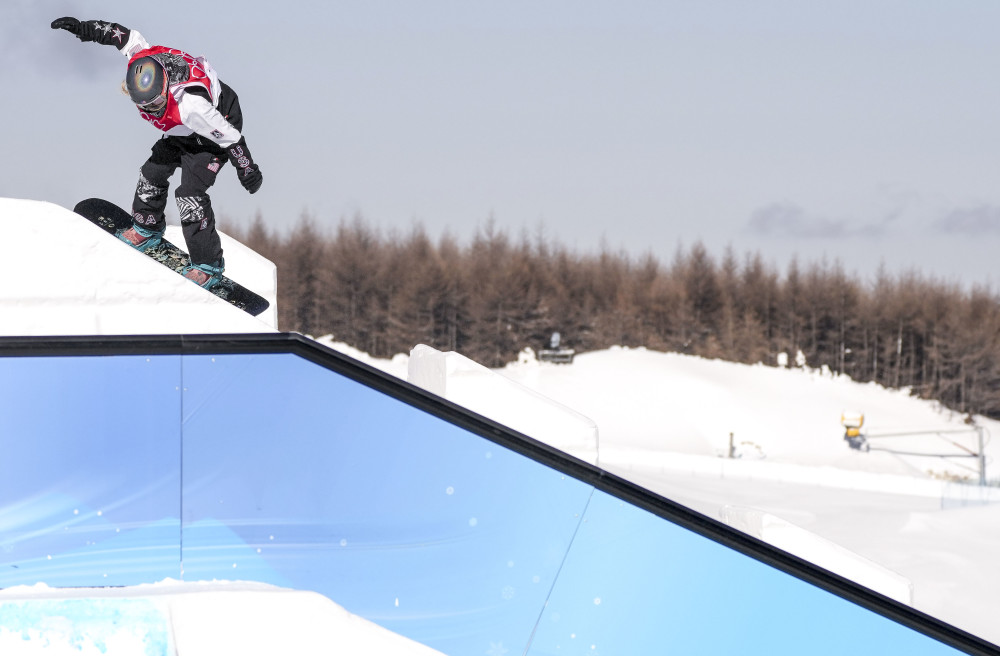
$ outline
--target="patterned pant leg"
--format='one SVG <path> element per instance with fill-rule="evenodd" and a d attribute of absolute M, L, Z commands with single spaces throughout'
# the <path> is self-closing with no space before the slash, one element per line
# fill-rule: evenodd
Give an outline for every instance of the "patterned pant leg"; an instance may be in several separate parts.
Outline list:
<path fill-rule="evenodd" d="M 186 153 L 182 162 L 182 181 L 175 194 L 186 244 L 193 263 L 220 266 L 222 261 L 223 253 L 220 239 L 216 229 L 214 211 L 207 191 L 214 184 L 217 174 L 223 163 L 221 159 L 211 152 L 204 151 Z"/>
<path fill-rule="evenodd" d="M 133 222 L 147 229 L 161 231 L 166 227 L 164 215 L 169 185 L 169 178 L 180 164 L 180 153 L 167 139 L 158 141 L 153 147 L 151 156 L 141 167 L 132 206 Z"/>

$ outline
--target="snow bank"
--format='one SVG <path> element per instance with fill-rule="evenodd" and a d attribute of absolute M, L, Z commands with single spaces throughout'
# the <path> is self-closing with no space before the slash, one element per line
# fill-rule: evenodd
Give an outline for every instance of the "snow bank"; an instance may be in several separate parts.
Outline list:
<path fill-rule="evenodd" d="M 228 274 L 269 299 L 273 306 L 257 319 L 200 288 L 142 254 L 124 246 L 97 227 L 67 209 L 48 203 L 28 200 L 0 199 L 0 228 L 6 244 L 4 274 L 0 281 L 0 332 L 4 335 L 83 335 L 213 333 L 256 333 L 276 330 L 274 265 L 228 237 L 223 236 Z"/>
<path fill-rule="evenodd" d="M 745 459 L 754 458 L 818 468 L 830 467 L 915 478 L 937 477 L 979 479 L 975 459 L 946 459 L 878 452 L 860 453 L 847 447 L 841 417 L 847 408 L 864 412 L 866 432 L 945 431 L 949 440 L 938 437 L 900 438 L 891 445 L 901 451 L 964 452 L 949 442 L 961 439 L 950 431 L 965 429 L 966 448 L 977 449 L 975 435 L 961 415 L 942 409 L 939 404 L 870 383 L 859 383 L 824 370 L 790 369 L 734 363 L 642 349 L 614 348 L 577 356 L 569 367 L 522 361 L 503 368 L 504 376 L 571 408 L 585 411 L 600 427 L 602 462 L 611 448 L 633 449 L 636 456 L 652 452 L 714 457 L 727 454 L 731 437 Z M 986 442 L 988 464 L 1000 457 L 1000 442 Z M 981 420 L 988 429 L 996 423 Z"/>
<path fill-rule="evenodd" d="M 598 458 L 598 427 L 592 420 L 572 409 L 558 403 L 455 352 L 444 353 L 426 345 L 418 345 L 411 351 L 408 363 L 408 381 L 446 399 L 594 465 Z"/>
<path fill-rule="evenodd" d="M 347 611 L 318 593 L 285 589 L 258 583 L 234 582 L 183 583 L 169 580 L 154 584 L 123 588 L 56 589 L 41 585 L 0 590 L 0 653 L 20 656 L 73 656 L 216 656 L 221 653 L 254 656 L 331 654 L 433 656 L 441 653 L 394 633 Z"/>

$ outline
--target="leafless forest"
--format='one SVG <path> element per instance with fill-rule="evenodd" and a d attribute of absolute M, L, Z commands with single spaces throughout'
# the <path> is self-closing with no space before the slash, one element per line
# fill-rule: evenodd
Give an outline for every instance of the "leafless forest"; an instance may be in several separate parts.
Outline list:
<path fill-rule="evenodd" d="M 348 220 L 331 230 L 321 230 L 307 217 L 285 236 L 269 230 L 259 216 L 247 230 L 227 230 L 278 265 L 279 329 L 318 336 L 328 334 L 380 358 L 407 351 L 418 343 L 458 352 L 490 367 L 511 362 L 524 347 L 542 348 L 555 330 L 561 333 L 564 344 L 582 352 L 620 345 L 679 352 L 739 362 L 776 364 L 778 354 L 803 352 L 810 367 L 827 366 L 856 380 L 909 388 L 920 397 L 937 399 L 955 410 L 1000 418 L 1000 297 L 982 286 L 969 289 L 914 272 L 896 273 L 882 270 L 871 279 L 849 274 L 836 262 L 796 262 L 779 272 L 758 254 L 729 252 L 714 259 L 700 242 L 678 250 L 670 262 L 616 252 L 580 255 L 538 236 L 512 236 L 488 224 L 466 245 L 447 235 L 434 242 L 419 225 L 406 234 L 385 235 L 362 219 Z"/>

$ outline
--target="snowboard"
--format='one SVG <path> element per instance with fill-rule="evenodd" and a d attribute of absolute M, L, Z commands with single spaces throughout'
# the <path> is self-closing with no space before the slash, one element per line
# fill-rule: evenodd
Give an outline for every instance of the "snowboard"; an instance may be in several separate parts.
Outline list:
<path fill-rule="evenodd" d="M 117 231 L 127 229 L 132 226 L 132 218 L 131 214 L 114 204 L 100 198 L 92 198 L 79 202 L 74 208 L 74 212 L 84 217 L 110 234 L 114 236 Z M 224 275 L 219 283 L 207 291 L 255 317 L 268 309 L 269 302 L 262 297 Z M 179 274 L 190 264 L 190 258 L 188 254 L 164 238 L 158 246 L 145 252 L 146 255 Z M 132 247 L 123 242 L 123 246 Z"/>

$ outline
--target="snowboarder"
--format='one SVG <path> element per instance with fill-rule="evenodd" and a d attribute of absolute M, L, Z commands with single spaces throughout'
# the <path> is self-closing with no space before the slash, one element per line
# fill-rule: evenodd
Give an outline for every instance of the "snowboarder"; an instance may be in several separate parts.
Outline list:
<path fill-rule="evenodd" d="M 51 22 L 51 28 L 68 30 L 81 41 L 114 46 L 128 58 L 128 67 L 122 89 L 136 105 L 141 117 L 166 134 L 152 146 L 152 154 L 141 167 L 132 207 L 133 227 L 118 233 L 119 238 L 141 251 L 149 250 L 159 245 L 166 226 L 164 213 L 171 174 L 181 167 L 181 183 L 174 192 L 192 265 L 182 274 L 203 287 L 210 288 L 218 283 L 224 270 L 223 252 L 208 191 L 227 159 L 234 165 L 240 182 L 249 193 L 254 194 L 262 185 L 262 174 L 252 158 L 242 133 L 243 119 L 237 94 L 218 78 L 217 73 L 206 60 L 168 47 L 150 45 L 139 32 L 112 22 L 64 17 Z"/>

